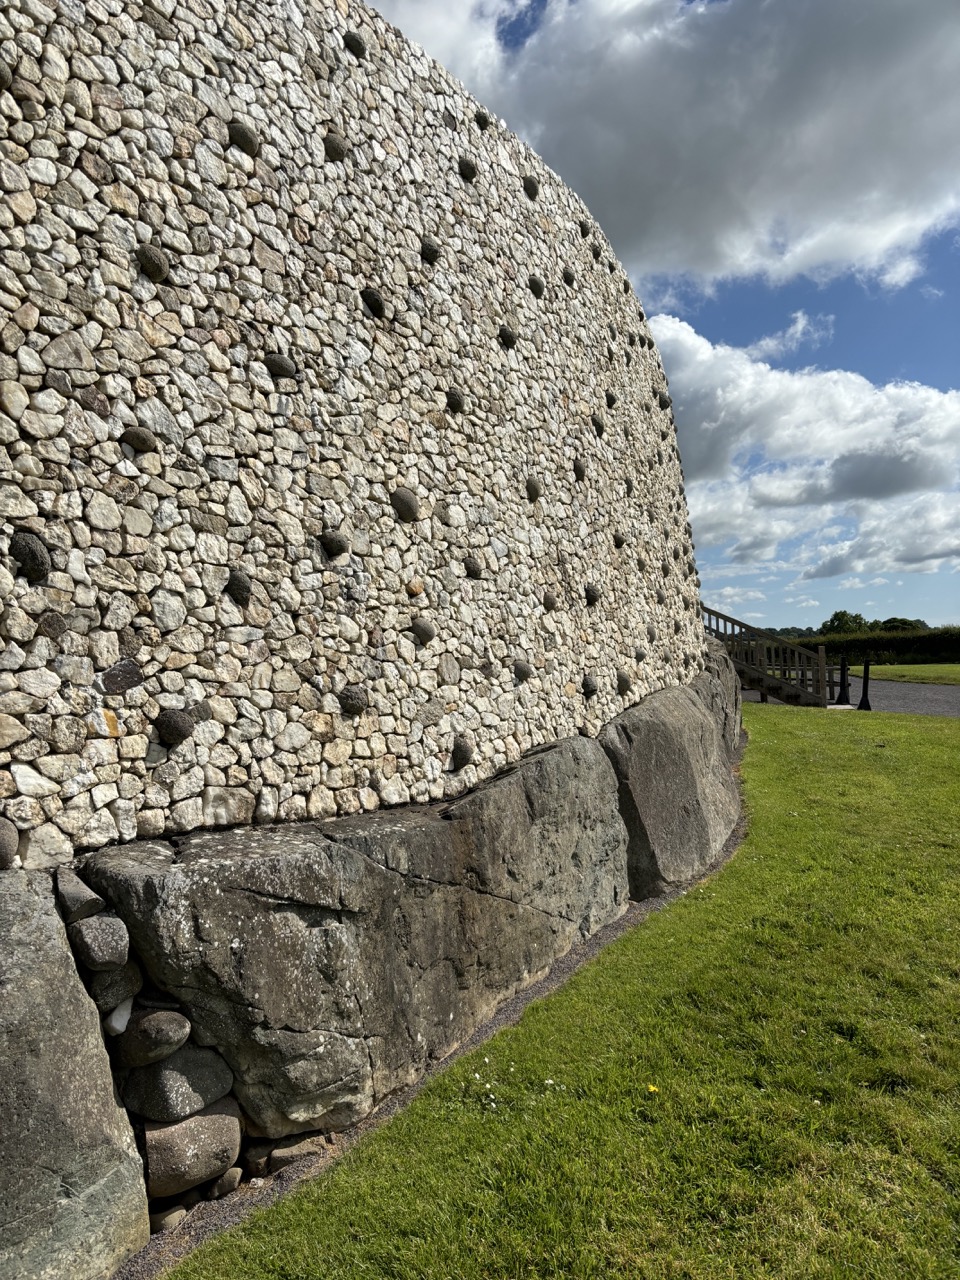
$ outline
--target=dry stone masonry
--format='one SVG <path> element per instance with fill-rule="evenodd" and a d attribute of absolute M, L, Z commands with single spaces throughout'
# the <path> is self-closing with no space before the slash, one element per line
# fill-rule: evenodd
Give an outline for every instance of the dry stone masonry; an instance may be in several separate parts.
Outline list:
<path fill-rule="evenodd" d="M 637 898 L 688 881 L 716 857 L 738 815 L 730 767 L 739 732 L 739 693 L 728 660 L 705 643 L 670 393 L 640 302 L 584 204 L 513 134 L 395 29 L 354 0 L 7 0 L 0 10 L 0 1050 L 0 1280 L 103 1280 L 156 1229 L 172 1229 L 199 1197 L 231 1194 L 244 1176 L 273 1170 L 367 1113 L 464 1040 L 496 1007 Z"/>

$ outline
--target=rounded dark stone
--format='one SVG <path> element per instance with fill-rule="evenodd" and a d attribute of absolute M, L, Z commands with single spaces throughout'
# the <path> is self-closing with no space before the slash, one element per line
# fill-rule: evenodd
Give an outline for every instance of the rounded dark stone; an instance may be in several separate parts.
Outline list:
<path fill-rule="evenodd" d="M 556 610 L 558 606 L 558 597 L 553 593 L 548 591 L 543 594 L 542 601 L 543 607 L 546 612 L 551 612 Z"/>
<path fill-rule="evenodd" d="M 337 695 L 342 713 L 346 716 L 359 716 L 369 707 L 369 695 L 365 686 L 361 684 L 352 684 L 344 687 Z"/>
<path fill-rule="evenodd" d="M 625 486 L 627 497 L 632 496 L 634 489 L 634 480 L 628 476 L 625 481 Z"/>
<path fill-rule="evenodd" d="M 508 325 L 502 324 L 499 329 L 498 336 L 500 342 L 503 347 L 509 350 L 515 347 L 518 339 L 517 333 Z"/>
<path fill-rule="evenodd" d="M 679 619 L 675 619 L 673 625 L 673 629 L 675 634 L 679 634 L 682 628 L 682 624 Z"/>
<path fill-rule="evenodd" d="M 461 156 L 458 161 L 458 170 L 461 176 L 466 182 L 471 183 L 477 178 L 477 167 L 475 162 L 470 158 L 465 156 Z"/>
<path fill-rule="evenodd" d="M 162 744 L 169 747 L 177 746 L 191 736 L 195 727 L 194 719 L 186 711 L 171 709 L 164 709 L 159 714 L 154 722 L 159 737 Z"/>
<path fill-rule="evenodd" d="M 45 611 L 38 619 L 38 633 L 52 640 L 59 639 L 67 629 L 67 624 L 62 615 L 52 611 Z"/>
<path fill-rule="evenodd" d="M 137 248 L 135 255 L 143 273 L 153 282 L 160 283 L 166 279 L 170 270 L 170 261 L 168 255 L 161 249 L 151 244 L 144 244 Z"/>
<path fill-rule="evenodd" d="M 481 131 L 486 130 L 492 122 L 492 118 L 485 109 L 481 108 L 475 112 L 474 120 Z"/>
<path fill-rule="evenodd" d="M 643 662 L 646 658 L 646 650 L 641 647 L 636 647 L 634 650 L 634 659 L 638 662 Z"/>
<path fill-rule="evenodd" d="M 664 391 L 662 390 L 658 392 L 658 401 L 659 407 L 663 410 L 668 410 L 672 405 L 672 398 Z"/>
<path fill-rule="evenodd" d="M 128 446 L 136 453 L 158 452 L 158 442 L 154 433 L 147 428 L 140 425 L 134 425 L 126 428 L 120 438 L 120 443 Z"/>
<path fill-rule="evenodd" d="M 343 39 L 344 47 L 352 54 L 359 59 L 365 58 L 367 52 L 365 40 L 358 32 L 350 30 L 345 33 Z"/>
<path fill-rule="evenodd" d="M 441 245 L 436 239 L 430 236 L 425 236 L 421 242 L 420 251 L 421 259 L 428 264 L 432 265 L 439 260 L 441 252 Z"/>
<path fill-rule="evenodd" d="M 382 294 L 376 289 L 372 287 L 366 287 L 360 291 L 361 300 L 365 308 L 374 319 L 382 319 L 385 314 L 385 306 Z"/>
<path fill-rule="evenodd" d="M 465 405 L 465 400 L 464 393 L 460 390 L 456 388 L 449 388 L 446 393 L 446 401 L 447 409 L 452 413 L 459 413 L 464 411 Z"/>
<path fill-rule="evenodd" d="M 584 591 L 586 602 L 588 606 L 592 607 L 598 603 L 602 594 L 600 588 L 594 584 L 587 584 Z"/>
<path fill-rule="evenodd" d="M 464 734 L 457 734 L 454 738 L 451 754 L 451 763 L 454 771 L 462 770 L 471 762 L 474 752 L 474 747 L 468 736 Z"/>
<path fill-rule="evenodd" d="M 591 422 L 598 437 L 602 437 L 605 427 L 602 417 L 595 414 L 591 416 Z"/>
<path fill-rule="evenodd" d="M 238 567 L 231 567 L 225 589 L 226 594 L 241 608 L 246 608 L 250 601 L 252 590 L 252 579 L 247 571 Z"/>
<path fill-rule="evenodd" d="M 587 469 L 586 462 L 581 459 L 574 460 L 573 469 L 576 480 L 580 482 L 584 481 L 587 473 Z"/>
<path fill-rule="evenodd" d="M 410 629 L 421 645 L 427 645 L 437 636 L 436 628 L 427 618 L 416 618 L 412 621 Z"/>
<path fill-rule="evenodd" d="M 591 252 L 594 260 L 599 262 L 601 255 L 601 249 L 599 245 L 595 243 L 591 247 Z"/>
<path fill-rule="evenodd" d="M 330 162 L 342 162 L 347 156 L 351 149 L 350 145 L 344 137 L 338 131 L 332 130 L 325 135 L 323 143 L 325 156 Z"/>
<path fill-rule="evenodd" d="M 321 547 L 328 558 L 333 559 L 348 553 L 350 549 L 350 541 L 346 534 L 338 530 L 328 529 L 321 533 L 319 539 Z"/>
<path fill-rule="evenodd" d="M 591 225 L 588 219 L 581 219 L 579 222 L 579 227 L 581 236 L 584 240 L 589 237 L 591 230 Z"/>
<path fill-rule="evenodd" d="M 590 674 L 586 674 L 583 679 L 582 684 L 582 691 L 585 698 L 589 699 L 595 696 L 598 692 L 598 682 L 594 676 Z"/>
<path fill-rule="evenodd" d="M 562 276 L 564 283 L 569 286 L 573 285 L 575 281 L 575 275 L 571 268 L 565 268 L 563 271 Z"/>
<path fill-rule="evenodd" d="M 181 1013 L 171 1010 L 140 1009 L 132 1014 L 126 1030 L 114 1041 L 119 1061 L 125 1067 L 144 1066 L 168 1057 L 188 1041 L 191 1029 L 190 1021 Z"/>
<path fill-rule="evenodd" d="M 620 532 L 615 532 L 613 536 L 613 540 L 615 548 L 620 549 L 626 544 L 626 538 L 624 534 Z"/>
<path fill-rule="evenodd" d="M 657 639 L 657 629 L 652 623 L 648 623 L 646 630 L 648 641 L 650 644 L 654 644 Z"/>
<path fill-rule="evenodd" d="M 476 580 L 481 579 L 483 575 L 483 568 L 479 560 L 471 556 L 464 558 L 463 564 L 466 575 L 468 578 Z"/>
<path fill-rule="evenodd" d="M 283 353 L 266 353 L 263 357 L 263 363 L 273 378 L 294 378 L 297 372 L 297 365 L 291 357 Z"/>
<path fill-rule="evenodd" d="M 109 1013 L 124 1001 L 138 994 L 143 986 L 143 975 L 139 965 L 136 961 L 128 959 L 126 963 L 116 969 L 94 972 L 89 977 L 89 993 L 101 1014 Z"/>
<path fill-rule="evenodd" d="M 623 285 L 624 293 L 628 295 L 630 294 L 632 287 L 629 279 L 624 279 Z"/>
<path fill-rule="evenodd" d="M 83 407 L 92 411 L 102 418 L 109 418 L 111 410 L 109 398 L 93 385 L 79 389 L 76 399 Z M 57 370 L 48 370 L 48 380 L 52 384 L 51 374 L 64 372 Z"/>
<path fill-rule="evenodd" d="M 4 92 L 9 89 L 13 79 L 12 71 L 5 61 L 0 60 L 0 92 Z"/>
<path fill-rule="evenodd" d="M 545 290 L 545 285 L 543 280 L 539 277 L 535 275 L 531 275 L 528 279 L 528 287 L 535 298 L 539 299 L 543 297 Z"/>
<path fill-rule="evenodd" d="M 0 818 L 0 870 L 11 869 L 18 855 L 19 839 L 19 831 L 11 821 L 5 818 Z"/>
<path fill-rule="evenodd" d="M 39 537 L 28 531 L 16 531 L 11 537 L 9 545 L 9 555 L 19 563 L 21 573 L 30 582 L 38 582 L 45 578 L 50 571 L 52 566 L 49 552 Z"/>
<path fill-rule="evenodd" d="M 617 691 L 621 696 L 625 696 L 632 690 L 632 680 L 629 674 L 622 670 L 617 670 L 616 677 Z"/>
<path fill-rule="evenodd" d="M 617 397 L 615 393 L 608 389 L 605 394 L 606 406 L 611 409 L 614 407 L 617 402 Z"/>
<path fill-rule="evenodd" d="M 404 523 L 411 523 L 419 520 L 419 501 L 415 493 L 402 485 L 391 492 L 390 497 L 391 505 L 399 520 Z"/>
<path fill-rule="evenodd" d="M 529 501 L 536 502 L 542 495 L 543 489 L 540 481 L 537 477 L 529 476 L 526 482 L 526 491 Z"/>
<path fill-rule="evenodd" d="M 531 664 L 524 661 L 518 661 L 514 663 L 513 672 L 514 677 L 518 683 L 524 683 L 531 679 L 536 674 L 535 669 Z"/>
<path fill-rule="evenodd" d="M 228 134 L 229 144 L 236 147 L 243 152 L 252 157 L 256 157 L 260 148 L 260 139 L 255 129 L 248 122 L 241 120 L 231 120 L 228 125 Z"/>
<path fill-rule="evenodd" d="M 523 189 L 525 193 L 531 200 L 535 200 L 539 193 L 539 181 L 532 175 L 525 175 L 522 181 Z"/>
<path fill-rule="evenodd" d="M 134 1068 L 124 1082 L 122 1094 L 123 1103 L 129 1110 L 150 1120 L 167 1123 L 185 1119 L 222 1098 L 232 1087 L 234 1073 L 216 1050 L 200 1047 L 189 1041 L 168 1057 L 145 1066 Z"/>
<path fill-rule="evenodd" d="M 144 674 L 139 664 L 131 658 L 125 658 L 114 664 L 101 675 L 100 679 L 104 692 L 109 695 L 116 695 L 141 685 L 145 679 Z"/>

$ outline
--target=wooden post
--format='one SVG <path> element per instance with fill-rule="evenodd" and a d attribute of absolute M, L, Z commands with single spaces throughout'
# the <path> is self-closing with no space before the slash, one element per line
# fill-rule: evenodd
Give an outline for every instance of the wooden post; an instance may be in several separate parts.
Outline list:
<path fill-rule="evenodd" d="M 826 663 L 825 652 L 825 647 L 821 645 L 817 649 L 818 667 L 818 692 L 820 696 L 820 703 L 822 707 L 827 707 Z"/>

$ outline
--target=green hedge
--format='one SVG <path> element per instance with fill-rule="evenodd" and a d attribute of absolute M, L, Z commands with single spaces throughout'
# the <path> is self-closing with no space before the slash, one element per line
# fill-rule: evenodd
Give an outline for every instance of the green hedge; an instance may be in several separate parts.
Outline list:
<path fill-rule="evenodd" d="M 949 626 L 923 631 L 893 631 L 805 637 L 798 641 L 803 647 L 816 649 L 821 644 L 825 647 L 828 663 L 838 663 L 844 653 L 851 664 L 859 664 L 868 658 L 874 663 L 897 663 L 908 664 L 960 662 L 960 626 Z"/>

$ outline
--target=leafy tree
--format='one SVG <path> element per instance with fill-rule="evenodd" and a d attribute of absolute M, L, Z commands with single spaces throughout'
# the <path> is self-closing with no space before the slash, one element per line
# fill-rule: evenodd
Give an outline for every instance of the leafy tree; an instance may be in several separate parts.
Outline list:
<path fill-rule="evenodd" d="M 887 631 L 905 631 L 928 630 L 930 629 L 923 619 L 909 619 L 901 617 L 893 617 L 883 620 L 880 624 L 880 629 Z"/>
<path fill-rule="evenodd" d="M 820 633 L 825 635 L 836 634 L 850 634 L 867 631 L 869 623 L 861 613 L 854 613 L 844 610 L 837 610 L 825 621 L 821 624 Z"/>

